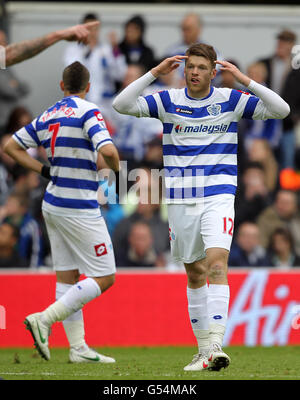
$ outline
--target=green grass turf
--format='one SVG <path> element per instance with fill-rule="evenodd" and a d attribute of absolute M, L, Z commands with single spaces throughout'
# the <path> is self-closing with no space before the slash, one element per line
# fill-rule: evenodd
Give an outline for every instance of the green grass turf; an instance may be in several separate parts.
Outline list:
<path fill-rule="evenodd" d="M 116 358 L 117 362 L 113 364 L 72 364 L 68 362 L 68 349 L 51 349 L 51 361 L 42 360 L 34 349 L 0 349 L 0 376 L 6 380 L 116 380 L 215 380 L 237 380 L 241 379 L 248 380 L 279 380 L 300 379 L 300 346 L 274 347 L 237 347 L 223 348 L 231 356 L 231 364 L 227 369 L 216 372 L 205 371 L 201 372 L 184 372 L 183 367 L 190 362 L 195 351 L 194 347 L 159 347 L 97 348 L 96 350 L 104 354 Z"/>

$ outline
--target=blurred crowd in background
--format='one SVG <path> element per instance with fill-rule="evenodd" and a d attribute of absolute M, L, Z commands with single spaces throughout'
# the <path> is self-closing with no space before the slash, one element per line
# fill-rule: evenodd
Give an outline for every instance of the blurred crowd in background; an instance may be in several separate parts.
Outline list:
<path fill-rule="evenodd" d="M 291 114 L 284 120 L 270 120 L 264 121 L 240 120 L 238 127 L 239 141 L 238 162 L 238 189 L 236 199 L 236 213 L 232 247 L 229 259 L 229 267 L 273 267 L 288 268 L 300 266 L 300 214 L 299 210 L 300 164 L 300 70 L 293 69 L 291 63 L 291 52 L 298 39 L 291 30 L 282 30 L 274 40 L 273 54 L 266 54 L 266 59 L 257 59 L 244 71 L 249 77 L 279 93 L 290 104 Z M 121 90 L 160 62 L 150 43 L 145 42 L 146 23 L 143 15 L 136 15 L 125 22 L 123 36 L 120 41 L 115 32 L 111 32 L 107 41 L 101 37 L 101 26 L 93 32 L 89 45 L 71 44 L 66 46 L 62 62 L 66 66 L 76 60 L 86 65 L 91 75 L 91 89 L 87 99 L 98 105 L 103 115 L 114 142 L 119 151 L 121 160 L 127 160 L 128 171 L 139 171 L 139 185 L 147 185 L 150 194 L 152 187 L 151 170 L 163 168 L 162 155 L 162 124 L 157 120 L 121 115 L 115 112 L 111 106 L 114 96 Z M 3 153 L 3 146 L 13 133 L 30 122 L 34 117 L 26 106 L 26 95 L 32 89 L 8 68 L 0 74 L 0 267 L 52 267 L 50 246 L 41 212 L 41 204 L 47 181 L 38 175 L 19 166 L 9 157 Z M 134 182 L 128 182 L 128 196 L 126 202 L 106 202 L 101 208 L 114 244 L 117 267 L 161 267 L 171 270 L 179 270 L 184 267 L 173 262 L 170 255 L 169 234 L 166 208 L 161 190 L 157 204 L 140 201 L 137 191 L 130 191 Z M 201 17 L 195 13 L 183 16 L 181 23 L 181 43 L 171 43 L 165 51 L 165 57 L 184 53 L 192 43 L 201 42 L 203 28 Z M 184 86 L 183 67 L 158 79 L 147 90 L 147 94 L 170 88 L 180 88 Z M 247 90 L 236 83 L 231 74 L 225 71 L 218 71 L 213 86 Z M 30 154 L 44 163 L 48 163 L 43 148 L 29 150 Z M 99 180 L 99 202 L 108 189 L 106 180 Z M 91 13 L 84 16 L 82 22 L 98 20 L 99 16 Z M 234 53 L 229 61 L 239 67 L 239 57 Z M 5 31 L 0 31 L 0 45 L 6 46 Z M 217 49 L 218 58 L 222 59 L 222 49 Z M 103 160 L 98 159 L 99 168 L 104 167 Z"/>

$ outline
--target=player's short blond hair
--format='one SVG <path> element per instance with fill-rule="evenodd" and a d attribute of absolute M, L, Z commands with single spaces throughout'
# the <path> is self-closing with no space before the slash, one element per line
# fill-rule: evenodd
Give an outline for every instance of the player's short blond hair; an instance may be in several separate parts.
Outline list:
<path fill-rule="evenodd" d="M 203 57 L 209 60 L 213 69 L 215 68 L 215 61 L 217 60 L 217 56 L 215 51 L 213 47 L 209 45 L 202 43 L 195 43 L 190 46 L 187 50 L 185 54 L 187 57 L 194 55 Z"/>

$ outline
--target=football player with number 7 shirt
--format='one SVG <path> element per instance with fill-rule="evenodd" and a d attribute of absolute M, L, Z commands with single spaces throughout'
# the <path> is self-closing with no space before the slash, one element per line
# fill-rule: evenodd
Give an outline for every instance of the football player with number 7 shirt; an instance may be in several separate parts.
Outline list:
<path fill-rule="evenodd" d="M 56 293 L 56 301 L 43 311 L 28 315 L 24 321 L 33 337 L 35 345 L 42 357 L 49 361 L 50 357 L 48 338 L 51 325 L 57 321 L 62 321 L 70 346 L 69 358 L 71 362 L 114 363 L 115 359 L 100 354 L 89 348 L 84 339 L 85 334 L 82 307 L 108 289 L 114 283 L 116 267 L 112 244 L 97 201 L 98 179 L 96 163 L 98 152 L 102 154 L 108 166 L 114 171 L 119 171 L 119 156 L 107 130 L 98 106 L 85 100 L 85 96 L 89 90 L 89 72 L 80 62 L 75 62 L 64 69 L 60 86 L 64 94 L 63 98 L 40 115 L 29 124 L 15 133 L 5 146 L 4 151 L 24 167 L 35 171 L 50 180 L 45 192 L 42 209 L 50 241 L 53 264 L 57 276 Z M 51 166 L 43 166 L 40 162 L 29 155 L 26 149 L 43 145 L 45 149 Z M 80 274 L 85 274 L 86 278 L 79 281 Z"/>
<path fill-rule="evenodd" d="M 232 239 L 234 219 L 234 201 L 237 183 L 237 123 L 241 118 L 256 119 L 283 119 L 290 113 L 289 105 L 277 94 L 247 77 L 238 68 L 226 61 L 217 61 L 213 47 L 205 44 L 194 44 L 189 48 L 184 56 L 175 56 L 166 59 L 123 90 L 114 100 L 113 106 L 118 112 L 139 117 L 150 117 L 160 119 L 163 124 L 163 152 L 165 183 L 165 199 L 168 204 L 168 213 L 172 254 L 175 259 L 184 263 L 187 275 L 187 288 L 188 310 L 192 328 L 198 343 L 198 352 L 184 371 L 219 370 L 228 366 L 231 359 L 222 349 L 229 304 L 229 288 L 227 278 L 227 262 Z M 184 61 L 186 88 L 166 90 L 145 97 L 141 95 L 147 86 L 161 75 L 169 73 L 178 67 Z M 215 88 L 210 84 L 216 73 L 216 64 L 220 64 L 220 69 L 231 72 L 236 80 L 255 95 L 228 88 Z"/>

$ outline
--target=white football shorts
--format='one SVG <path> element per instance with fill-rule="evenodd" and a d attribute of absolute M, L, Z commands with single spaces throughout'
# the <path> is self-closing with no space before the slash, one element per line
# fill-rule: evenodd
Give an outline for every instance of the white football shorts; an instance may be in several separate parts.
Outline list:
<path fill-rule="evenodd" d="M 234 225 L 234 196 L 230 195 L 217 195 L 219 196 L 208 197 L 203 200 L 203 203 L 193 204 L 168 204 L 169 233 L 171 252 L 174 259 L 185 263 L 191 263 L 206 257 L 206 249 L 215 247 L 230 250 L 232 240 Z"/>
<path fill-rule="evenodd" d="M 51 247 L 53 266 L 55 271 L 78 270 L 82 274 L 88 277 L 100 277 L 110 275 L 116 272 L 114 252 L 110 236 L 107 229 L 105 221 L 103 217 L 95 218 L 86 218 L 64 217 L 48 213 L 47 211 L 43 210 L 43 215 L 45 220 Z"/>

